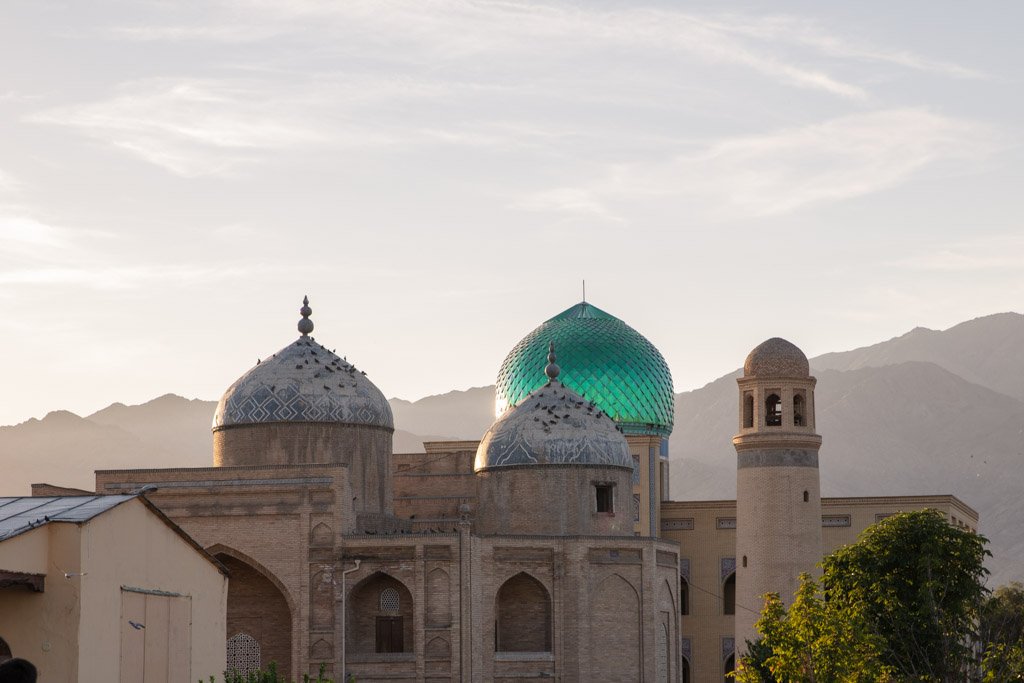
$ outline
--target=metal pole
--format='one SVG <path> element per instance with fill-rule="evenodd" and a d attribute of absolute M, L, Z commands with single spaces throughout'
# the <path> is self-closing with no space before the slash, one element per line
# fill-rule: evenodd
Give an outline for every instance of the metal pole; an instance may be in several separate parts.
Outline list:
<path fill-rule="evenodd" d="M 341 592 L 341 616 L 340 620 L 341 638 L 341 642 L 340 646 L 341 654 L 340 666 L 341 670 L 341 681 L 338 683 L 348 683 L 346 667 L 346 645 L 347 635 L 346 631 L 347 621 L 346 598 L 346 580 L 347 574 L 357 571 L 360 566 L 360 559 L 354 559 L 355 565 L 352 569 L 342 571 Z"/>

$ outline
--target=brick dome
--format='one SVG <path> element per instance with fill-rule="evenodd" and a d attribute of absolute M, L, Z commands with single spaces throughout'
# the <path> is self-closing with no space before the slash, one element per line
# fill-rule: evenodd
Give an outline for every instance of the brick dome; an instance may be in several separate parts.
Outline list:
<path fill-rule="evenodd" d="M 775 337 L 767 340 L 756 347 L 750 352 L 744 363 L 744 377 L 754 377 L 807 378 L 810 373 L 808 360 L 804 353 L 796 346 L 785 339 Z"/>

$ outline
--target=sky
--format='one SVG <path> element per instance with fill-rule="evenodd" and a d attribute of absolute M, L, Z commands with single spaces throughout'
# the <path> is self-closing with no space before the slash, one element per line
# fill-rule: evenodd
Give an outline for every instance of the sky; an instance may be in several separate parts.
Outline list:
<path fill-rule="evenodd" d="M 579 301 L 584 278 L 588 301 L 628 322 L 662 350 L 679 391 L 698 387 L 738 367 L 749 350 L 768 336 L 784 336 L 812 355 L 875 343 L 920 326 L 942 329 L 981 315 L 1024 308 L 1024 156 L 1021 145 L 1024 6 L 1017 3 L 822 3 L 538 2 L 458 0 L 207 0 L 192 2 L 157 0 L 9 0 L 0 5 L 0 340 L 0 424 L 12 424 L 62 408 L 85 415 L 113 402 L 140 403 L 169 392 L 213 400 L 252 364 L 294 340 L 302 296 L 309 294 L 318 340 L 364 369 L 387 396 L 408 399 L 493 383 L 504 356 L 530 329 Z"/>

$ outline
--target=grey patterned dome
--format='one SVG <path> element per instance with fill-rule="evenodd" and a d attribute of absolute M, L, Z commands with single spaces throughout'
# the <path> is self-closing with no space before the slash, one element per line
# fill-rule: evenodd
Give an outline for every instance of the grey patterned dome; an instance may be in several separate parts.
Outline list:
<path fill-rule="evenodd" d="M 612 420 L 594 405 L 553 378 L 544 386 L 532 393 L 498 419 L 485 434 L 478 447 L 475 463 L 475 471 L 508 466 L 562 464 L 618 466 L 633 469 L 633 461 L 626 439 Z M 557 365 L 553 370 L 557 376 Z"/>
<path fill-rule="evenodd" d="M 393 429 L 392 411 L 385 397 L 374 384 L 352 365 L 308 336 L 304 335 L 294 342 L 252 368 L 231 385 L 219 401 L 213 420 L 213 430 L 235 425 L 283 422 L 319 422 L 367 425 Z"/>
<path fill-rule="evenodd" d="M 744 377 L 754 377 L 807 378 L 810 372 L 808 359 L 798 347 L 784 339 L 775 337 L 765 341 L 753 349 L 747 357 L 744 364 Z"/>

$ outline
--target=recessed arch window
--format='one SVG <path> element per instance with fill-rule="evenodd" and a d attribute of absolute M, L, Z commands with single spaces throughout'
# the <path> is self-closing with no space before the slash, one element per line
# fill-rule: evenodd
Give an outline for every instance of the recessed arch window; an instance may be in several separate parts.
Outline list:
<path fill-rule="evenodd" d="M 803 395 L 800 393 L 796 393 L 793 398 L 793 417 L 795 426 L 803 426 L 806 424 L 805 415 L 805 401 Z"/>
<path fill-rule="evenodd" d="M 724 664 L 723 679 L 724 683 L 733 683 L 734 679 L 730 674 L 735 670 L 735 654 L 731 654 L 725 659 Z"/>
<path fill-rule="evenodd" d="M 680 579 L 680 599 L 681 615 L 685 616 L 690 614 L 689 595 L 689 584 L 686 578 L 681 576 Z"/>
<path fill-rule="evenodd" d="M 723 600 L 723 615 L 735 615 L 736 603 L 736 575 L 733 571 L 723 584 L 722 596 Z"/>
<path fill-rule="evenodd" d="M 772 393 L 767 396 L 765 400 L 765 422 L 766 426 L 782 426 L 782 402 L 778 394 Z"/>

